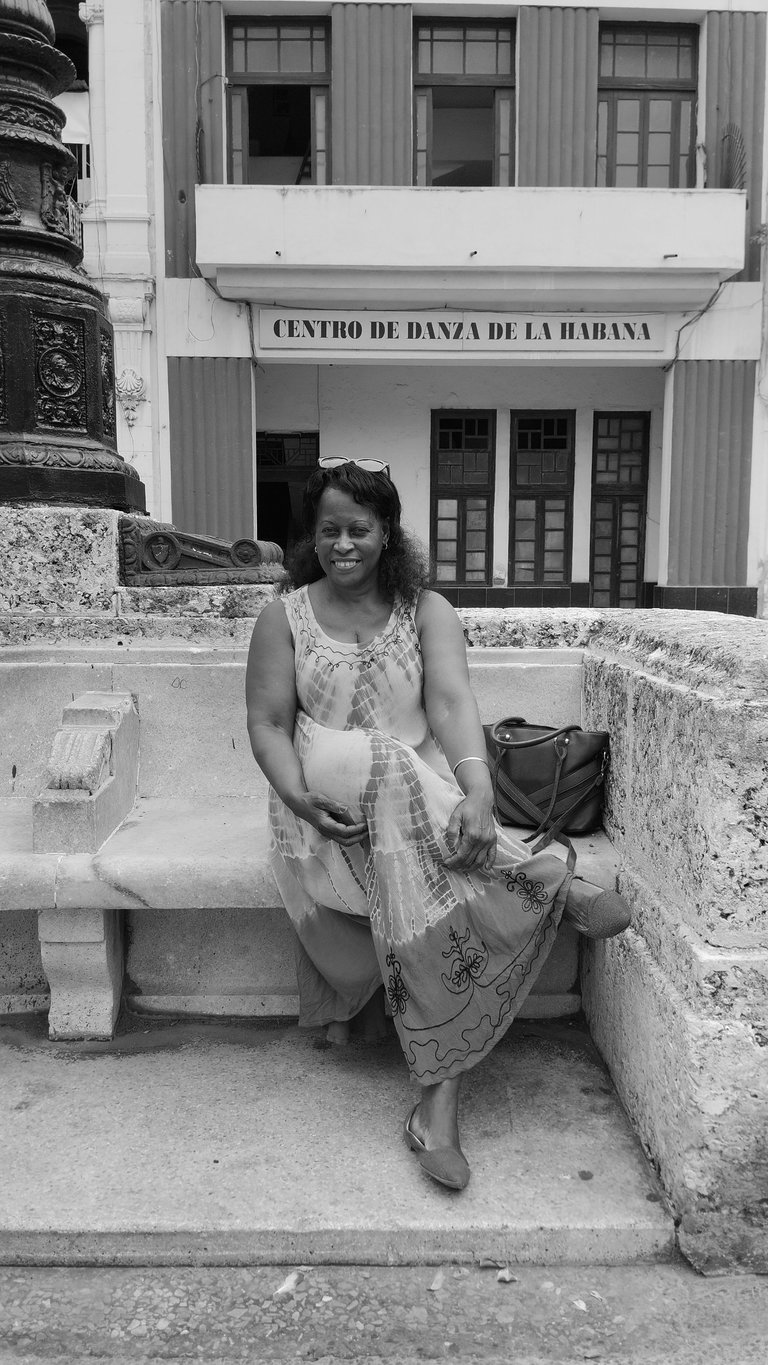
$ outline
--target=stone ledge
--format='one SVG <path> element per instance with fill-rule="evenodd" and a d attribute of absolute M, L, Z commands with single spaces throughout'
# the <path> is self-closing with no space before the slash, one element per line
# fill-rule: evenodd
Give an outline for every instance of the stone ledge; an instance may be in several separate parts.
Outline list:
<path fill-rule="evenodd" d="M 267 860 L 268 838 L 265 794 L 250 798 L 221 798 L 203 801 L 148 798 L 137 802 L 131 814 L 96 854 L 44 855 L 21 851 L 0 856 L 0 892 L 6 897 L 0 908 L 69 911 L 83 909 L 130 910 L 240 909 L 256 910 L 281 904 Z M 615 885 L 618 861 L 606 835 L 600 833 L 574 838 L 581 875 L 609 887 Z M 13 894 L 15 876 L 23 893 Z M 22 897 L 34 901 L 32 906 L 18 903 Z"/>
<path fill-rule="evenodd" d="M 711 1019 L 742 1019 L 764 1027 L 768 1036 L 768 945 L 759 940 L 752 946 L 722 947 L 705 942 L 691 926 L 681 921 L 673 907 L 661 900 L 637 873 L 623 868 L 620 876 L 621 888 L 633 906 L 633 930 L 641 937 L 657 965 L 668 974 L 670 980 L 691 1009 L 702 1011 Z"/>
<path fill-rule="evenodd" d="M 37 911 L 49 909 L 55 905 L 57 875 L 60 855 L 34 855 L 30 848 L 30 853 L 12 852 L 0 854 L 0 911 L 30 910 Z M 31 822 L 30 818 L 30 845 L 31 841 Z"/>
<path fill-rule="evenodd" d="M 567 608 L 479 608 L 458 610 L 469 648 L 584 649 L 602 659 L 613 659 L 653 676 L 700 690 L 707 695 L 726 692 L 739 700 L 765 704 L 768 675 L 768 621 L 709 612 Z M 181 589 L 117 589 L 111 615 L 84 610 L 79 614 L 53 610 L 0 610 L 0 645 L 71 643 L 122 644 L 149 640 L 248 644 L 254 621 L 275 590 L 251 585 L 245 587 Z"/>

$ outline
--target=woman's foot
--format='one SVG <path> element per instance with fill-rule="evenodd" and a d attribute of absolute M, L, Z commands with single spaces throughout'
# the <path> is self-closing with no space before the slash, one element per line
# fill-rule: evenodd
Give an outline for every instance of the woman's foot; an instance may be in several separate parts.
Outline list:
<path fill-rule="evenodd" d="M 593 939 L 610 938 L 622 932 L 630 925 L 631 913 L 629 904 L 618 892 L 597 886 L 579 877 L 573 877 L 567 892 L 562 919 L 584 936 Z"/>
<path fill-rule="evenodd" d="M 470 1170 L 460 1146 L 458 1127 L 459 1078 L 423 1088 L 421 1100 L 404 1123 L 404 1137 L 410 1148 L 418 1153 L 422 1168 L 430 1177 L 446 1187 L 458 1190 L 465 1188 L 470 1178 Z"/>
<path fill-rule="evenodd" d="M 330 1023 L 327 1027 L 326 1039 L 329 1044 L 337 1046 L 344 1046 L 349 1043 L 350 1031 L 350 1026 L 349 1021 L 337 1021 Z"/>

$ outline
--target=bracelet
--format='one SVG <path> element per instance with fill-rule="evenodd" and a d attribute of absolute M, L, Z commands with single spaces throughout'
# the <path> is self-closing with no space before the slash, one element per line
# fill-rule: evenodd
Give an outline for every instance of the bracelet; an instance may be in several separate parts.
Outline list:
<path fill-rule="evenodd" d="M 458 761 L 452 769 L 452 771 L 455 778 L 457 770 L 462 764 L 471 761 L 482 762 L 487 768 L 488 766 L 487 759 L 476 756 L 466 756 Z"/>

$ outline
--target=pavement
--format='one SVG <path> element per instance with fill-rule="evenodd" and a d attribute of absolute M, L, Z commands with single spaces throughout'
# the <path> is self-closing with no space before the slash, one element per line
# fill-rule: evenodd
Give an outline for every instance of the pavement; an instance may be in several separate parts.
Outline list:
<path fill-rule="evenodd" d="M 3 1159 L 3 1203 L 0 1209 L 0 1264 L 75 1265 L 437 1264 L 449 1260 L 472 1265 L 489 1256 L 505 1263 L 627 1264 L 668 1259 L 676 1249 L 673 1218 L 586 1029 L 576 1022 L 516 1021 L 506 1038 L 466 1079 L 462 1108 L 463 1145 L 473 1172 L 469 1188 L 459 1195 L 430 1182 L 401 1138 L 403 1120 L 416 1100 L 395 1037 L 379 1046 L 329 1047 L 323 1035 L 286 1024 L 164 1022 L 136 1015 L 122 1019 L 113 1042 L 51 1042 L 42 1016 L 8 1017 L 0 1027 L 0 1149 Z"/>
<path fill-rule="evenodd" d="M 447 1263 L 439 1267 L 352 1267 L 277 1265 L 266 1267 L 188 1268 L 15 1268 L 0 1271 L 0 1365 L 36 1365 L 40 1362 L 98 1365 L 197 1361 L 212 1365 L 270 1362 L 373 1365 L 416 1365 L 425 1361 L 482 1362 L 486 1365 L 694 1365 L 765 1365 L 768 1336 L 768 1280 L 747 1276 L 705 1280 L 681 1262 L 629 1267 L 467 1267 Z"/>
<path fill-rule="evenodd" d="M 468 1076 L 462 1127 L 474 1178 L 458 1197 L 429 1183 L 400 1137 L 401 1120 L 414 1098 L 395 1042 L 337 1048 L 290 1025 L 162 1021 L 124 1014 L 113 1043 L 49 1042 L 43 1016 L 6 1018 L 0 1025 L 0 1365 L 115 1365 L 191 1361 L 222 1365 L 299 1362 L 411 1365 L 428 1360 L 551 1365 L 596 1361 L 618 1365 L 766 1365 L 768 1334 L 768 1279 L 741 1274 L 704 1279 L 677 1254 L 673 1218 L 585 1029 L 577 1022 L 517 1022 L 484 1065 Z"/>

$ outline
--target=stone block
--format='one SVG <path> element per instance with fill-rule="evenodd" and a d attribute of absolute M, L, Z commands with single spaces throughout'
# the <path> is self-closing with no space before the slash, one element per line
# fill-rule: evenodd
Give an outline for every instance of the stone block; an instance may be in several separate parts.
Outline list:
<path fill-rule="evenodd" d="M 118 540 L 118 513 L 109 510 L 30 504 L 22 506 L 6 505 L 0 508 L 0 610 L 28 614 L 114 614 L 119 578 Z"/>
<path fill-rule="evenodd" d="M 631 930 L 616 939 L 587 945 L 582 973 L 584 1008 L 594 1038 L 609 1067 L 618 1090 L 678 1212 L 714 1210 L 725 1207 L 759 1210 L 768 1177 L 768 1019 L 712 1018 L 706 1010 L 694 1010 L 676 986 L 670 970 L 659 965 L 641 935 Z M 638 887 L 624 886 L 631 901 L 639 895 Z M 646 891 L 646 911 L 653 913 L 653 897 Z"/>
<path fill-rule="evenodd" d="M 88 853 L 98 850 L 133 807 L 136 797 L 139 751 L 139 720 L 134 700 L 129 694 L 89 692 L 65 707 L 62 727 L 54 737 L 47 771 L 47 787 L 38 797 L 33 806 L 33 847 L 36 852 Z"/>
<path fill-rule="evenodd" d="M 585 669 L 586 710 L 592 724 L 601 723 L 612 732 L 612 751 L 607 823 L 626 861 L 640 868 L 661 899 L 676 906 L 681 916 L 711 945 L 758 946 L 766 941 L 768 910 L 768 705 L 731 693 L 728 700 L 680 682 L 652 676 L 628 663 L 586 658 Z"/>
<path fill-rule="evenodd" d="M 43 968 L 38 933 L 37 914 L 31 910 L 18 910 L 5 912 L 0 923 L 0 1013 L 24 1013 L 41 1011 L 48 1007 L 49 995 L 48 984 Z"/>
<path fill-rule="evenodd" d="M 112 1037 L 121 1002 L 123 967 L 122 915 L 103 909 L 51 910 L 40 915 L 39 930 L 43 964 L 50 987 L 49 1036 L 53 1039 L 108 1039 Z"/>

